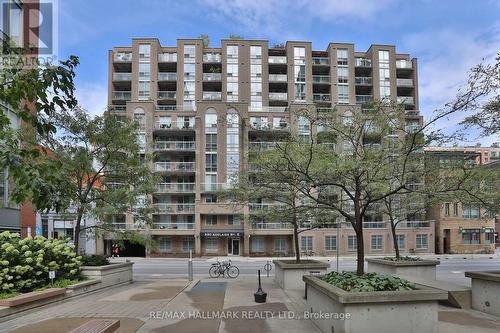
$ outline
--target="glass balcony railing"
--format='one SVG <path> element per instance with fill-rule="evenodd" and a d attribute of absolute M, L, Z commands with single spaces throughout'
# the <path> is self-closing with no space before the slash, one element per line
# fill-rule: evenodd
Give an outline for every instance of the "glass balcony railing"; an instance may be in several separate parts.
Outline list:
<path fill-rule="evenodd" d="M 266 151 L 274 149 L 278 144 L 282 144 L 284 145 L 286 143 L 276 142 L 250 142 L 249 145 L 249 150 L 252 151 Z"/>
<path fill-rule="evenodd" d="M 358 85 L 372 85 L 372 77 L 355 77 L 355 84 Z"/>
<path fill-rule="evenodd" d="M 176 81 L 177 79 L 177 73 L 171 72 L 159 72 L 158 75 L 158 81 Z"/>
<path fill-rule="evenodd" d="M 313 94 L 313 101 L 318 102 L 327 102 L 331 101 L 331 97 L 330 94 L 326 94 L 316 93 L 318 94 Z"/>
<path fill-rule="evenodd" d="M 356 95 L 356 104 L 362 104 L 371 102 L 373 100 L 373 96 L 371 95 Z"/>
<path fill-rule="evenodd" d="M 222 93 L 220 92 L 203 92 L 203 100 L 221 100 L 222 98 Z"/>
<path fill-rule="evenodd" d="M 287 205 L 280 203 L 250 203 L 248 204 L 249 208 L 249 212 L 256 212 L 270 210 L 276 210 L 285 209 Z"/>
<path fill-rule="evenodd" d="M 155 141 L 154 144 L 154 150 L 157 151 L 194 151 L 195 149 L 195 141 Z"/>
<path fill-rule="evenodd" d="M 396 68 L 399 69 L 412 69 L 412 62 L 410 61 L 404 60 L 400 59 L 402 60 L 396 60 Z"/>
<path fill-rule="evenodd" d="M 313 83 L 324 83 L 329 84 L 330 82 L 330 76 L 328 75 L 313 75 Z"/>
<path fill-rule="evenodd" d="M 286 101 L 288 98 L 288 97 L 287 93 L 283 93 L 271 92 L 269 94 L 269 99 L 272 100 Z"/>
<path fill-rule="evenodd" d="M 400 87 L 413 87 L 413 79 L 402 79 L 398 78 L 397 81 L 397 86 Z"/>
<path fill-rule="evenodd" d="M 113 100 L 130 100 L 131 98 L 131 92 L 129 91 L 113 91 Z"/>
<path fill-rule="evenodd" d="M 188 117 L 187 120 L 182 119 L 182 118 L 177 120 L 176 122 L 163 122 L 159 121 L 155 123 L 155 129 L 162 130 L 194 130 L 195 128 L 195 122 L 194 117 Z"/>
<path fill-rule="evenodd" d="M 203 73 L 203 81 L 221 81 L 222 77 L 221 73 Z"/>
<path fill-rule="evenodd" d="M 269 82 L 287 82 L 287 74 L 269 74 Z"/>
<path fill-rule="evenodd" d="M 195 183 L 160 183 L 155 186 L 157 187 L 156 188 L 158 193 L 191 193 L 195 192 Z"/>
<path fill-rule="evenodd" d="M 155 203 L 154 206 L 157 211 L 161 214 L 162 213 L 167 213 L 165 214 L 172 213 L 194 213 L 195 205 L 194 203 Z"/>
<path fill-rule="evenodd" d="M 126 106 L 122 105 L 111 105 L 109 106 L 108 107 L 108 111 L 111 111 L 117 113 L 125 113 L 126 111 Z"/>
<path fill-rule="evenodd" d="M 177 62 L 177 53 L 162 53 L 158 55 L 158 62 L 162 63 L 165 62 Z"/>
<path fill-rule="evenodd" d="M 253 229 L 260 230 L 276 230 L 293 229 L 293 227 L 291 223 L 281 222 L 255 222 L 251 224 L 251 228 Z"/>
<path fill-rule="evenodd" d="M 325 57 L 313 57 L 312 60 L 312 64 L 315 65 L 329 65 L 329 58 Z"/>
<path fill-rule="evenodd" d="M 422 228 L 430 228 L 433 221 L 401 221 L 397 226 L 397 228 L 407 228 L 411 229 Z"/>
<path fill-rule="evenodd" d="M 217 53 L 207 53 L 203 54 L 203 62 L 208 63 L 220 63 L 221 61 L 221 54 Z"/>
<path fill-rule="evenodd" d="M 156 173 L 157 172 L 194 172 L 195 170 L 195 162 L 155 162 L 154 164 Z"/>
<path fill-rule="evenodd" d="M 372 64 L 370 59 L 362 58 L 356 58 L 355 61 L 355 67 L 372 67 Z"/>
<path fill-rule="evenodd" d="M 114 58 L 113 56 L 114 62 L 131 62 L 132 60 L 132 53 L 130 52 L 116 52 L 118 53 L 114 53 Z"/>
<path fill-rule="evenodd" d="M 397 103 L 400 104 L 413 105 L 414 103 L 414 98 L 411 96 L 398 96 L 397 99 Z"/>
<path fill-rule="evenodd" d="M 116 72 L 114 73 L 113 74 L 113 81 L 131 81 L 132 79 L 132 73 L 122 73 Z"/>
<path fill-rule="evenodd" d="M 158 94 L 158 99 L 161 100 L 175 100 L 176 98 L 176 91 L 159 91 Z"/>
<path fill-rule="evenodd" d="M 286 64 L 287 62 L 287 57 L 285 56 L 269 56 L 268 61 L 269 64 Z"/>
<path fill-rule="evenodd" d="M 164 223 L 153 223 L 152 225 L 152 229 L 155 230 L 194 230 L 195 226 L 195 224 L 194 223 L 182 222 L 176 222 L 178 223 L 170 222 L 166 222 Z"/>
<path fill-rule="evenodd" d="M 201 190 L 204 192 L 217 192 L 229 189 L 230 188 L 230 184 L 226 183 L 202 183 L 201 186 Z"/>

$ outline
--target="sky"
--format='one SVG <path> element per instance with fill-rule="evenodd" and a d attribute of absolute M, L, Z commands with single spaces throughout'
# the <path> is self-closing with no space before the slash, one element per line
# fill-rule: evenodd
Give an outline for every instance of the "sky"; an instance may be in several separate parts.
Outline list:
<path fill-rule="evenodd" d="M 492 61 L 500 49 L 500 0 L 281 0 L 96 0 L 59 0 L 58 10 L 59 20 L 58 38 L 60 60 L 74 54 L 80 57 L 80 64 L 77 70 L 77 95 L 82 106 L 93 114 L 101 114 L 107 105 L 107 52 L 115 46 L 130 46 L 133 37 L 157 37 L 163 46 L 174 46 L 177 38 L 194 38 L 202 34 L 210 35 L 211 46 L 220 46 L 220 40 L 234 34 L 247 38 L 268 39 L 271 45 L 289 40 L 299 40 L 312 41 L 314 50 L 325 50 L 329 42 L 354 42 L 356 51 L 366 51 L 371 44 L 383 44 L 396 45 L 397 53 L 407 53 L 418 59 L 420 110 L 426 120 L 436 110 L 455 97 L 458 88 L 466 82 L 468 69 L 483 61 Z M 484 146 L 500 141 L 500 136 L 478 139 L 473 134 L 471 140 L 462 144 L 473 144 L 480 141 Z M 461 117 L 454 117 L 438 123 L 448 131 L 454 130 Z"/>

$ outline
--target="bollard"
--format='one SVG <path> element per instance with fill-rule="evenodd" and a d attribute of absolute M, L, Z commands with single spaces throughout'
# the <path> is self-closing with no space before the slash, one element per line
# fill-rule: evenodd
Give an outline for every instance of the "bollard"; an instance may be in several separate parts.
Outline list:
<path fill-rule="evenodd" d="M 189 281 L 193 281 L 193 268 L 192 255 L 192 251 L 191 249 L 189 253 L 188 270 L 188 279 Z"/>
<path fill-rule="evenodd" d="M 256 303 L 266 303 L 267 293 L 263 292 L 262 288 L 261 287 L 261 279 L 260 270 L 258 270 L 258 279 L 259 285 L 258 289 L 256 293 L 254 293 L 254 298 Z"/>

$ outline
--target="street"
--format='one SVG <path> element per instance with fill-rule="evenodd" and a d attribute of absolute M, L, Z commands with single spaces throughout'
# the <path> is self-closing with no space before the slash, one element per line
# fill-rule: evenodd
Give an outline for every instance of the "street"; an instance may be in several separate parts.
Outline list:
<path fill-rule="evenodd" d="M 437 267 L 437 279 L 464 285 L 470 286 L 470 279 L 465 277 L 464 272 L 469 271 L 500 270 L 500 259 L 497 255 L 492 257 L 484 256 L 473 258 L 462 256 L 449 256 L 446 260 L 444 256 L 439 258 L 441 262 Z M 129 260 L 134 261 L 134 278 L 138 280 L 150 279 L 173 278 L 187 277 L 188 259 L 172 258 L 120 258 L 112 260 L 120 261 Z M 231 257 L 232 264 L 238 267 L 240 271 L 240 276 L 249 276 L 256 275 L 259 268 L 263 276 L 267 276 L 264 267 L 267 261 L 266 258 Z M 193 259 L 193 268 L 194 276 L 198 278 L 208 277 L 208 271 L 212 263 L 215 263 L 217 259 L 226 261 L 228 257 L 222 258 L 197 258 Z M 347 271 L 355 269 L 355 257 L 341 257 L 339 261 L 339 270 L 345 270 Z M 336 262 L 335 258 L 314 258 L 321 260 L 329 261 L 331 265 L 329 270 L 336 270 Z M 271 277 L 274 272 L 274 265 L 270 275 Z"/>

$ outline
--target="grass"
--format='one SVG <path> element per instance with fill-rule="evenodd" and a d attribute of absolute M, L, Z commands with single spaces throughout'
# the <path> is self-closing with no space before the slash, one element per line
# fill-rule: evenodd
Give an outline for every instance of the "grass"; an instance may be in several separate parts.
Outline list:
<path fill-rule="evenodd" d="M 0 299 L 6 299 L 14 297 L 20 294 L 21 293 L 0 293 Z"/>

